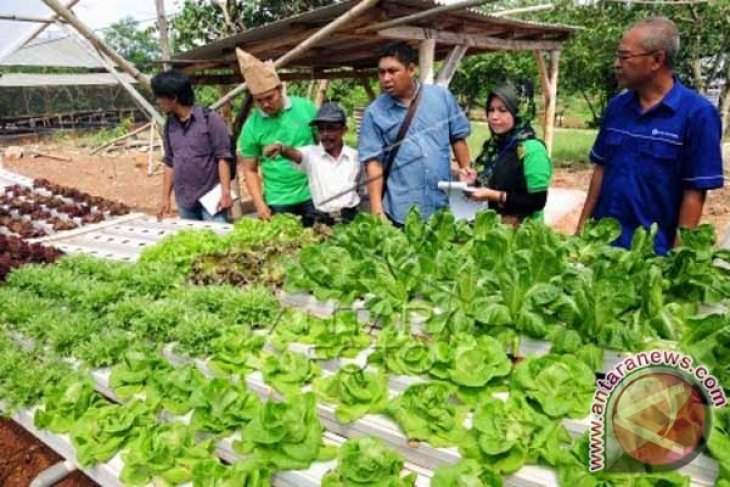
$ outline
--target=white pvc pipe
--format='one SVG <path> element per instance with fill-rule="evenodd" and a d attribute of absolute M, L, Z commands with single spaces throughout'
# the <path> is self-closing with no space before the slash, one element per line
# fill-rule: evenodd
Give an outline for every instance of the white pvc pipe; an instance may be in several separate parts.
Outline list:
<path fill-rule="evenodd" d="M 38 474 L 33 480 L 30 485 L 30 487 L 51 487 L 67 477 L 67 476 L 78 468 L 71 462 L 65 460 L 55 464 Z"/>

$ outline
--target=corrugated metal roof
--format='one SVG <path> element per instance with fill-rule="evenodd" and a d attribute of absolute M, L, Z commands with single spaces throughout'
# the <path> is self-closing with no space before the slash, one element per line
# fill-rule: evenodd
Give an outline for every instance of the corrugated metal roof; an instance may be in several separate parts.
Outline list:
<path fill-rule="evenodd" d="M 59 74 L 37 74 L 15 73 L 0 74 L 0 88 L 21 87 L 41 87 L 64 86 L 80 86 L 85 85 L 89 86 L 100 85 L 115 85 L 119 83 L 114 76 L 108 73 Z M 130 75 L 123 74 L 124 78 L 131 83 L 137 83 Z"/>
<path fill-rule="evenodd" d="M 60 38 L 58 39 L 37 39 L 0 60 L 0 66 L 28 66 L 103 69 L 104 67 L 101 63 L 70 38 Z"/>

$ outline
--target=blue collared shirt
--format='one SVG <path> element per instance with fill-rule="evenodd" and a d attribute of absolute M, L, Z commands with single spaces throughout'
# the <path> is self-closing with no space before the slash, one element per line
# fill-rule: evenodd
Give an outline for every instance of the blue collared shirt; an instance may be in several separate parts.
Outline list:
<path fill-rule="evenodd" d="M 709 101 L 684 86 L 675 78 L 674 86 L 657 105 L 643 114 L 636 92 L 628 91 L 617 96 L 609 104 L 599 133 L 590 155 L 591 161 L 604 167 L 604 173 L 599 200 L 592 216 L 596 218 L 614 217 L 622 224 L 622 234 L 614 244 L 629 248 L 634 232 L 637 227 L 649 228 L 655 221 L 660 226 L 655 243 L 655 251 L 662 256 L 672 248 L 678 225 L 679 213 L 684 189 L 707 190 L 723 186 L 723 173 L 721 147 L 721 124 L 718 112 Z"/>
<path fill-rule="evenodd" d="M 450 179 L 451 144 L 470 135 L 470 123 L 448 89 L 434 85 L 421 85 L 421 98 L 410 127 L 393 163 L 387 182 L 387 190 L 384 199 L 384 211 L 396 222 L 403 223 L 411 207 L 418 206 L 423 218 L 427 219 L 438 209 L 449 206 L 446 193 L 437 186 L 439 181 Z M 384 164 L 387 159 L 389 147 L 394 143 L 408 110 L 402 102 L 387 94 L 381 94 L 366 110 L 360 127 L 359 142 L 359 160 L 364 164 L 376 160 Z"/>

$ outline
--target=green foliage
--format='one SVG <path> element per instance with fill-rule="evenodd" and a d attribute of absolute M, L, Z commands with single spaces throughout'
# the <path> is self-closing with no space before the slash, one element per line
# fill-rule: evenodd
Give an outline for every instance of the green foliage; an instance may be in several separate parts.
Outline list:
<path fill-rule="evenodd" d="M 553 418 L 561 418 L 566 416 L 574 418 L 583 418 L 589 413 L 591 400 L 595 391 L 595 377 L 593 371 L 583 362 L 571 355 L 548 355 L 537 358 L 529 358 L 518 364 L 512 377 L 512 391 L 524 393 L 529 400 L 534 402 L 544 413 Z"/>
<path fill-rule="evenodd" d="M 369 345 L 371 341 L 370 337 L 364 332 L 363 324 L 358 321 L 357 315 L 353 312 L 337 312 L 331 318 L 323 319 L 316 318 L 303 313 L 294 311 L 285 313 L 277 322 L 272 339 L 272 344 L 278 348 L 284 348 L 291 343 L 295 343 L 313 345 L 315 356 L 319 359 L 330 359 L 338 357 L 354 357 L 360 351 Z"/>
<path fill-rule="evenodd" d="M 193 477 L 193 485 L 204 487 L 267 487 L 271 485 L 271 471 L 264 462 L 256 460 L 248 460 L 237 462 L 231 465 L 223 465 L 219 460 L 204 460 L 195 464 L 192 471 Z"/>
<path fill-rule="evenodd" d="M 452 402 L 453 388 L 447 384 L 432 382 L 412 385 L 400 396 L 391 401 L 386 410 L 396 421 L 410 440 L 425 441 L 436 447 L 457 446 L 463 439 L 466 431 L 463 425 L 466 413 L 466 408 L 456 405 Z"/>
<path fill-rule="evenodd" d="M 473 428 L 460 446 L 465 457 L 477 459 L 496 473 L 507 474 L 515 472 L 526 463 L 535 463 L 541 461 L 554 466 L 558 464 L 570 441 L 570 437 L 566 430 L 559 423 L 536 411 L 522 398 L 515 394 L 506 401 L 494 398 L 484 398 L 477 407 L 473 417 Z"/>
<path fill-rule="evenodd" d="M 212 344 L 213 351 L 209 365 L 212 371 L 218 375 L 224 377 L 232 375 L 238 375 L 245 376 L 253 370 L 260 368 L 260 354 L 265 342 L 265 337 L 261 335 L 252 335 L 247 333 L 235 332 L 228 332 L 215 340 Z"/>
<path fill-rule="evenodd" d="M 431 368 L 430 373 L 437 378 L 448 380 L 460 386 L 471 388 L 479 388 L 484 386 L 494 379 L 506 376 L 511 372 L 512 365 L 502 344 L 492 337 L 486 336 L 475 338 L 469 335 L 453 335 L 450 342 L 440 341 L 433 344 L 434 364 Z"/>
<path fill-rule="evenodd" d="M 592 473 L 585 469 L 589 459 L 589 435 L 585 434 L 575 442 L 568 455 L 558 469 L 558 478 L 560 485 L 577 485 L 589 487 L 596 487 L 608 485 L 620 487 L 689 487 L 691 478 L 676 471 L 660 472 L 624 473 L 626 474 L 609 473 L 604 470 Z"/>
<path fill-rule="evenodd" d="M 88 409 L 103 401 L 94 391 L 93 382 L 90 378 L 74 374 L 70 374 L 58 383 L 53 385 L 45 394 L 45 403 L 43 408 L 37 410 L 34 419 L 35 426 L 41 429 L 46 429 L 55 433 L 68 433 L 75 422 L 86 413 Z"/>
<path fill-rule="evenodd" d="M 213 456 L 214 444 L 211 439 L 197 444 L 193 428 L 177 423 L 166 423 L 140 431 L 139 436 L 130 442 L 122 455 L 124 467 L 119 478 L 126 484 L 132 486 L 146 485 L 152 482 L 164 485 L 177 485 L 193 481 L 193 471 L 199 463 L 211 460 Z"/>
<path fill-rule="evenodd" d="M 241 454 L 253 453 L 255 457 L 271 465 L 274 470 L 295 470 L 308 468 L 313 461 L 331 459 L 334 453 L 322 444 L 323 429 L 316 416 L 314 394 L 304 393 L 289 398 L 286 402 L 267 401 L 259 410 L 258 414 L 243 430 L 241 440 L 234 442 L 234 449 Z"/>
<path fill-rule="evenodd" d="M 358 419 L 369 413 L 376 413 L 384 410 L 388 401 L 387 381 L 384 374 L 368 372 L 353 364 L 348 364 L 343 366 L 333 375 L 315 380 L 314 389 L 318 397 L 326 403 L 337 404 L 335 412 L 338 421 L 342 423 L 349 423 Z"/>
<path fill-rule="evenodd" d="M 105 403 L 90 409 L 74 424 L 70 434 L 72 443 L 76 451 L 77 458 L 82 465 L 87 466 L 108 461 L 121 449 L 140 434 L 144 434 L 156 424 L 157 420 L 152 409 L 141 401 L 135 400 L 123 405 Z"/>
<path fill-rule="evenodd" d="M 104 34 L 104 40 L 111 48 L 133 64 L 138 65 L 145 65 L 151 61 L 159 59 L 161 55 L 159 44 L 154 27 L 142 28 L 139 25 L 132 17 L 125 17 L 105 29 Z"/>
<path fill-rule="evenodd" d="M 337 468 L 327 473 L 322 480 L 323 487 L 356 487 L 360 486 L 383 487 L 404 487 L 414 485 L 416 477 L 414 472 L 401 478 L 401 471 L 403 467 L 403 459 L 396 453 L 384 446 L 378 438 L 367 436 L 347 440 L 339 450 Z"/>
<path fill-rule="evenodd" d="M 271 354 L 264 358 L 262 365 L 262 371 L 264 380 L 278 391 L 284 394 L 295 395 L 301 393 L 301 386 L 312 382 L 314 378 L 320 375 L 320 369 L 318 364 L 314 361 L 308 358 L 303 354 L 287 350 L 279 354 Z"/>
<path fill-rule="evenodd" d="M 188 413 L 193 406 L 193 395 L 205 386 L 206 380 L 196 367 L 191 365 L 186 365 L 161 373 L 154 374 L 149 380 L 145 391 L 146 395 L 145 400 L 156 409 L 160 408 L 174 415 L 182 416 Z"/>
<path fill-rule="evenodd" d="M 682 351 L 693 357 L 696 363 L 700 363 L 708 368 L 726 390 L 730 391 L 730 313 L 726 311 L 723 315 L 718 313 L 704 316 L 693 317 L 688 320 L 688 331 L 682 338 L 679 345 Z"/>
<path fill-rule="evenodd" d="M 471 459 L 465 459 L 454 465 L 444 466 L 435 469 L 431 483 L 431 487 L 502 487 L 502 477 L 476 461 Z"/>
<path fill-rule="evenodd" d="M 434 362 L 429 343 L 406 333 L 401 333 L 391 329 L 386 329 L 379 334 L 375 352 L 368 357 L 369 362 L 383 367 L 387 372 L 403 375 L 423 375 L 429 372 Z"/>
<path fill-rule="evenodd" d="M 171 22 L 172 41 L 176 51 L 185 51 L 217 40 L 221 38 L 297 14 L 305 12 L 320 6 L 331 4 L 332 0 L 298 1 L 259 0 L 250 2 L 240 0 L 227 0 L 225 4 L 231 24 L 229 24 L 223 11 L 216 3 L 199 0 L 185 0 L 181 11 Z"/>
<path fill-rule="evenodd" d="M 239 383 L 234 384 L 227 380 L 217 378 L 209 381 L 193 391 L 190 397 L 190 404 L 193 409 L 193 413 L 190 425 L 197 430 L 225 436 L 248 424 L 255 416 L 260 406 L 260 402 L 257 396 L 245 389 L 245 386 Z"/>

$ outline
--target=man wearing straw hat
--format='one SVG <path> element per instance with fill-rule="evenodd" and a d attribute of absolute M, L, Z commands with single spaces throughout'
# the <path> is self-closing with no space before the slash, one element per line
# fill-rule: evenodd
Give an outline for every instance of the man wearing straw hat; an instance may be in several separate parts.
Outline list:
<path fill-rule="evenodd" d="M 313 133 L 309 124 L 316 114 L 316 106 L 307 99 L 285 95 L 281 82 L 272 63 L 262 61 L 240 49 L 236 49 L 238 60 L 249 91 L 257 107 L 246 122 L 240 135 L 238 146 L 243 158 L 245 183 L 260 218 L 267 219 L 278 213 L 291 213 L 301 217 L 305 226 L 313 225 L 316 212 L 310 193 L 307 176 L 292 166 L 289 161 L 279 154 L 267 158 L 263 148 L 276 142 L 292 147 L 300 147 L 314 144 Z M 263 180 L 259 174 L 259 166 Z"/>

